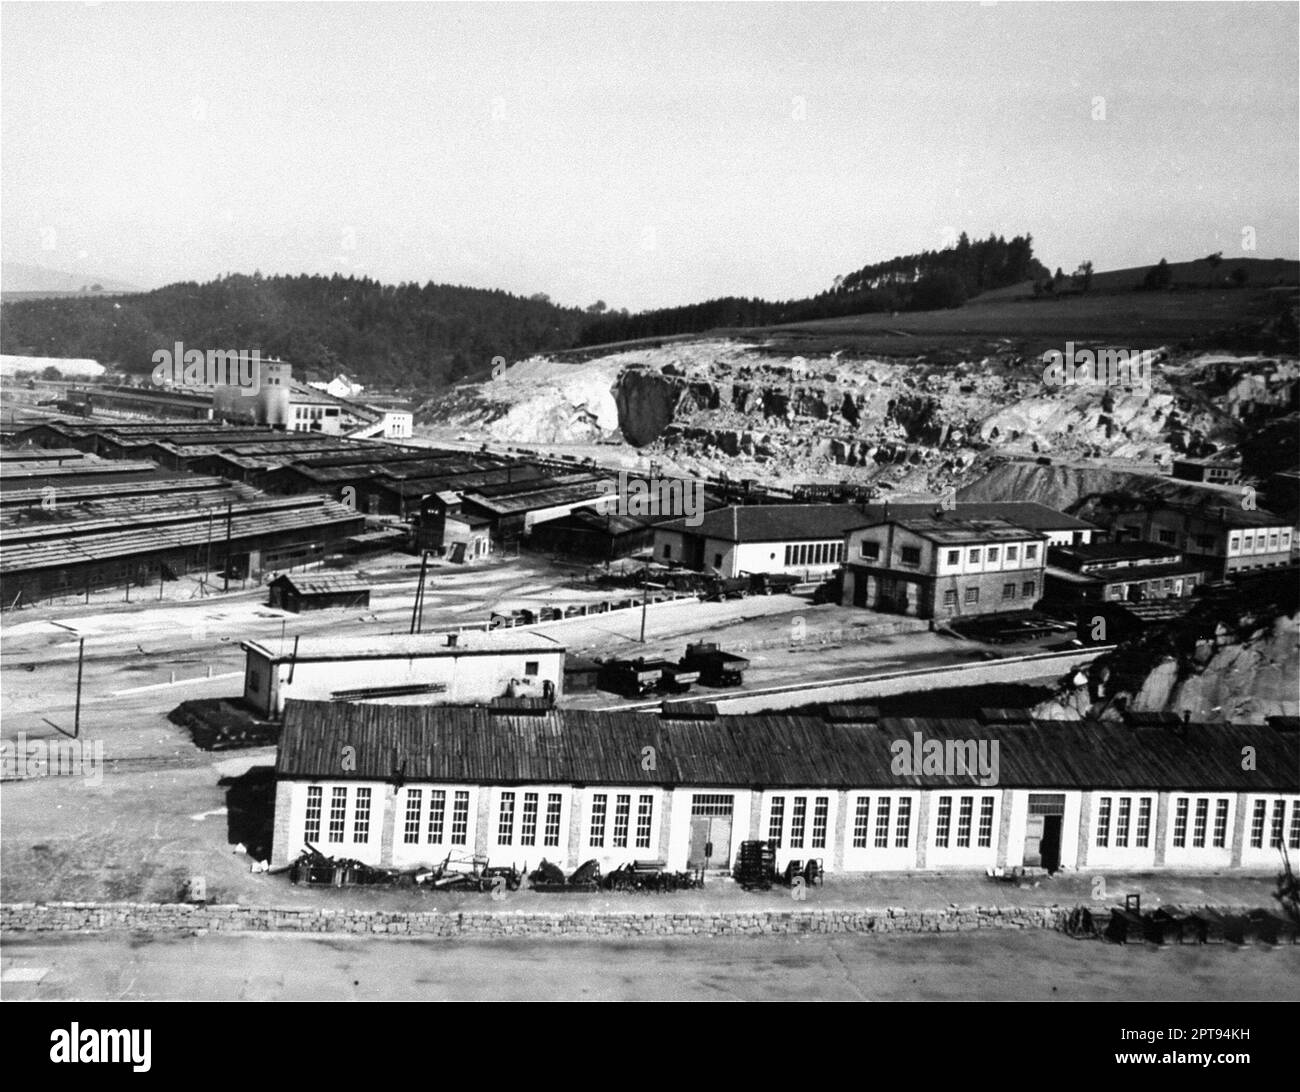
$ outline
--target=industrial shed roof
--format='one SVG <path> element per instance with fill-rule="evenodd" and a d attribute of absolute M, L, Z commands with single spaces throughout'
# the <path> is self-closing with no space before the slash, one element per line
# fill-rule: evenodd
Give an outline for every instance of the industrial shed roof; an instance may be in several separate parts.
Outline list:
<path fill-rule="evenodd" d="M 852 504 L 802 504 L 798 505 L 761 505 L 731 506 L 707 512 L 699 524 L 692 526 L 684 519 L 664 523 L 657 529 L 734 542 L 775 542 L 841 538 L 851 529 L 867 522 L 862 508 Z"/>
<path fill-rule="evenodd" d="M 0 562 L 0 574 L 14 574 L 42 569 L 61 568 L 134 556 L 154 557 L 166 551 L 197 547 L 215 538 L 214 551 L 218 557 L 225 550 L 225 520 L 220 518 L 214 535 L 209 526 L 209 508 L 196 510 L 188 519 L 162 526 L 108 530 L 102 532 L 70 536 L 64 527 L 53 528 L 60 533 L 52 539 L 41 536 L 28 537 L 27 529 L 20 533 L 26 541 L 11 542 L 7 534 Z M 339 534 L 364 526 L 364 517 L 340 503 L 310 498 L 306 503 L 273 508 L 264 503 L 233 512 L 230 522 L 230 541 L 258 540 L 278 534 L 336 526 Z"/>
<path fill-rule="evenodd" d="M 404 780 L 484 783 L 570 783 L 790 787 L 970 787 L 978 784 L 978 775 L 894 775 L 891 743 L 912 743 L 915 732 L 926 740 L 999 742 L 999 788 L 1195 790 L 1258 792 L 1300 792 L 1300 736 L 1267 726 L 1226 724 L 1149 728 L 1089 721 L 986 725 L 972 719 L 882 718 L 877 725 L 831 722 L 818 717 L 762 714 L 676 720 L 655 713 L 565 710 L 515 715 L 482 707 L 357 705 L 288 701 L 276 769 L 280 777 L 387 779 L 400 772 Z M 345 744 L 355 748 L 356 770 L 343 775 L 337 758 Z M 1256 769 L 1243 771 L 1241 757 L 1245 746 L 1255 748 Z M 642 768 L 642 747 L 655 747 L 655 770 Z"/>
<path fill-rule="evenodd" d="M 330 595 L 369 591 L 373 582 L 356 574 L 333 574 L 303 573 L 301 574 L 283 574 L 275 578 L 270 584 L 291 587 L 301 595 Z"/>
<path fill-rule="evenodd" d="M 1001 519 L 978 520 L 955 516 L 945 517 L 928 515 L 923 517 L 891 518 L 878 524 L 870 524 L 861 529 L 869 529 L 873 526 L 897 525 L 935 543 L 946 545 L 999 541 L 1017 541 L 1029 538 L 1042 540 L 1048 537 L 1042 532 L 1029 530 Z"/>

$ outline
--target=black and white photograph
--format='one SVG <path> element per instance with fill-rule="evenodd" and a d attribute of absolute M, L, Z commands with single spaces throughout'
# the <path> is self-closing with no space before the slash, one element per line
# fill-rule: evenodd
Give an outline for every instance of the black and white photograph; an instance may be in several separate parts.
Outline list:
<path fill-rule="evenodd" d="M 267 1023 L 228 1002 L 314 1005 L 268 1065 L 300 1070 L 374 1020 L 370 1062 L 405 1051 L 368 1011 L 321 1009 L 322 1002 L 893 1002 L 876 1032 L 943 1055 L 919 1035 L 933 1007 L 997 1070 L 1051 1062 L 1120 1077 L 1125 1070 L 1241 1069 L 1287 1056 L 1295 1041 L 1267 1028 L 1278 1004 L 1300 1000 L 1300 5 L 1294 2 L 89 2 L 0 3 L 0 993 L 34 1065 L 103 1064 L 193 1079 L 195 1035 L 205 1028 L 231 1046 Z M 691 1030 L 702 1058 L 723 1044 Z"/>

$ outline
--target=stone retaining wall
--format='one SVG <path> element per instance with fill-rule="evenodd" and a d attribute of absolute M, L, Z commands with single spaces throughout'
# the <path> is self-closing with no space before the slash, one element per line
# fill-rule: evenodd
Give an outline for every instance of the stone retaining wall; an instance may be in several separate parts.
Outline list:
<path fill-rule="evenodd" d="M 1060 928 L 1070 909 L 1057 907 L 1004 908 L 976 907 L 925 911 L 901 908 L 694 911 L 488 912 L 395 911 L 176 904 L 67 902 L 63 903 L 16 903 L 0 906 L 0 932 L 120 931 L 171 932 L 281 932 L 375 934 L 470 938 L 517 936 L 722 936 L 829 933 L 922 933 L 994 928 Z"/>

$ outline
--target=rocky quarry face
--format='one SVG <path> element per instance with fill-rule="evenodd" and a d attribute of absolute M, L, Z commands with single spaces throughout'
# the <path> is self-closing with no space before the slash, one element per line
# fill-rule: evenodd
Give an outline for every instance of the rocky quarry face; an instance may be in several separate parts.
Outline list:
<path fill-rule="evenodd" d="M 937 491 L 960 485 L 985 454 L 1111 459 L 1153 464 L 1230 428 L 1234 407 L 1300 375 L 1294 362 L 1257 362 L 1220 357 L 1161 361 L 1152 368 L 1150 386 L 1046 385 L 1042 360 L 1006 355 L 951 365 L 827 356 L 811 359 L 767 353 L 762 346 L 712 339 L 616 354 L 579 365 L 533 358 L 489 383 L 458 387 L 425 408 L 421 418 L 431 424 L 456 426 L 502 441 L 572 443 L 616 439 L 700 473 L 726 473 L 776 484 L 822 479 L 873 482 L 885 488 Z M 1225 388 L 1222 397 L 1209 398 L 1195 385 L 1211 376 Z"/>
<path fill-rule="evenodd" d="M 1300 616 L 1280 616 L 1239 639 L 1222 626 L 1215 638 L 1200 642 L 1190 658 L 1164 657 L 1132 683 L 1116 682 L 1123 677 L 1108 658 L 1097 661 L 1090 670 L 1065 685 L 1058 694 L 1031 711 L 1038 719 L 1076 719 L 1087 716 L 1113 720 L 1121 719 L 1123 710 L 1187 714 L 1196 722 L 1262 723 L 1269 715 L 1296 715 L 1300 710 Z"/>

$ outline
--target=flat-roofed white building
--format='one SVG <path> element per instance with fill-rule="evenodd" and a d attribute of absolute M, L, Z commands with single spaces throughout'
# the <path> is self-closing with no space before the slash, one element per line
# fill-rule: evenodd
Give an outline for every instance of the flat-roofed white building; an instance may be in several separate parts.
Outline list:
<path fill-rule="evenodd" d="M 330 638 L 307 638 L 275 651 L 256 641 L 242 643 L 246 656 L 244 701 L 265 716 L 280 716 L 287 700 L 366 701 L 402 702 L 411 704 L 485 702 L 505 696 L 561 697 L 563 681 L 564 646 L 543 634 L 517 631 Z"/>

